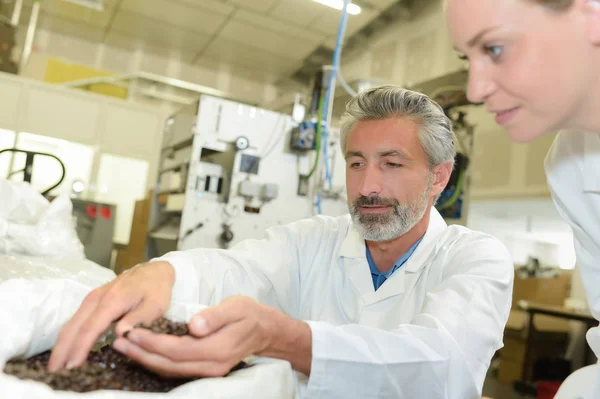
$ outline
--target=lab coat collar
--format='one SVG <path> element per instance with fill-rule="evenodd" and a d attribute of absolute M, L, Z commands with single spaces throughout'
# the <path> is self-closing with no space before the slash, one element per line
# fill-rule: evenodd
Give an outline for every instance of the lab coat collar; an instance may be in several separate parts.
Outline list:
<path fill-rule="evenodd" d="M 366 262 L 366 251 L 364 239 L 361 237 L 351 221 L 347 234 L 340 248 L 339 256 L 346 258 L 364 258 Z M 430 243 L 435 243 L 435 238 L 448 226 L 435 208 L 431 208 L 430 219 L 428 227 L 422 241 L 407 262 L 414 263 L 409 261 L 420 253 L 428 252 L 430 251 L 423 251 L 423 247 L 427 247 L 430 248 Z"/>
<path fill-rule="evenodd" d="M 380 288 L 375 292 L 366 255 L 365 241 L 358 233 L 352 223 L 340 249 L 340 257 L 344 258 L 344 264 L 347 275 L 356 289 L 362 294 L 364 302 L 368 305 L 405 292 L 405 285 L 406 273 L 415 273 L 423 267 L 436 246 L 438 236 L 443 232 L 447 225 L 437 210 L 432 207 L 428 228 L 421 242 L 412 255 L 402 267 L 392 274 Z"/>

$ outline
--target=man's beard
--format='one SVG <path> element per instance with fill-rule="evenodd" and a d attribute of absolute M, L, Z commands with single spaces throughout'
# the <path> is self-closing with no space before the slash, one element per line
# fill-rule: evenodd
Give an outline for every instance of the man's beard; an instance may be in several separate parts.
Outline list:
<path fill-rule="evenodd" d="M 433 176 L 429 175 L 427 186 L 423 193 L 413 202 L 406 204 L 401 204 L 395 199 L 391 199 L 376 197 L 366 197 L 362 196 L 356 199 L 350 208 L 350 211 L 354 225 L 362 238 L 366 240 L 379 242 L 392 240 L 405 234 L 409 231 L 422 219 L 428 208 L 429 204 L 429 197 L 433 182 Z M 360 206 L 367 206 L 382 205 L 391 207 L 391 212 L 383 214 L 360 214 Z"/>

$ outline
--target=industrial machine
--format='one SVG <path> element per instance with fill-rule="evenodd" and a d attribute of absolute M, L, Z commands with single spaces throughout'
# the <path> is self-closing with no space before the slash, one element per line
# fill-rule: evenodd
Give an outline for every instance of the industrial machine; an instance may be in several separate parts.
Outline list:
<path fill-rule="evenodd" d="M 70 198 L 73 205 L 73 216 L 75 223 L 75 228 L 78 236 L 84 247 L 85 255 L 87 259 L 107 268 L 111 268 L 113 245 L 113 238 L 115 230 L 116 212 L 116 205 L 85 200 L 74 198 Z"/>
<path fill-rule="evenodd" d="M 467 220 L 470 188 L 469 168 L 473 153 L 475 136 L 474 131 L 474 126 L 469 122 L 467 117 L 470 107 L 477 106 L 468 100 L 466 94 L 466 88 L 468 80 L 468 70 L 459 70 L 415 85 L 411 90 L 422 92 L 438 103 L 451 121 L 457 139 L 455 145 L 457 153 L 455 160 L 455 167 L 447 185 L 436 204 L 436 208 L 448 224 L 459 224 L 466 225 Z"/>
<path fill-rule="evenodd" d="M 199 247 L 212 248 L 226 248 L 245 239 L 262 237 L 268 227 L 284 224 L 315 215 L 314 193 L 320 190 L 314 186 L 322 183 L 319 172 L 309 176 L 317 152 L 311 150 L 312 144 L 298 145 L 298 129 L 303 129 L 308 125 L 294 122 L 290 116 L 219 98 L 204 95 L 192 105 L 184 108 L 167 120 L 159 164 L 159 171 L 151 214 L 147 257 L 155 257 L 170 251 Z M 335 185 L 338 192 L 344 188 L 343 157 L 334 153 L 340 152 L 338 143 L 333 139 L 327 143 L 331 148 L 328 159 L 337 169 Z M 329 195 L 321 200 L 323 213 L 338 215 L 347 212 L 346 202 L 339 196 Z"/>
<path fill-rule="evenodd" d="M 18 73 L 18 67 L 12 59 L 12 55 L 15 42 L 15 27 L 5 21 L 0 20 L 0 72 L 16 74 Z"/>

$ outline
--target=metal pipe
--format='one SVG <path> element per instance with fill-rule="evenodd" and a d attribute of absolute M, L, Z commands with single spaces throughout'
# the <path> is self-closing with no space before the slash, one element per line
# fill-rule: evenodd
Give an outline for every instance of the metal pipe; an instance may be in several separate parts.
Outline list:
<path fill-rule="evenodd" d="M 23 4 L 23 0 L 15 0 L 15 3 L 11 20 L 11 25 L 14 27 L 18 26 L 22 9 Z"/>
<path fill-rule="evenodd" d="M 35 33 L 37 27 L 37 23 L 40 7 L 40 0 L 35 0 L 33 4 L 31 15 L 27 31 L 26 38 L 22 53 L 21 55 L 19 72 L 23 70 L 28 60 L 32 50 Z"/>
<path fill-rule="evenodd" d="M 13 170 L 15 161 L 15 152 L 11 152 L 10 157 L 6 180 L 7 179 L 8 180 Z M 15 134 L 12 148 L 17 148 L 18 139 L 19 137 L 19 133 L 15 131 Z"/>

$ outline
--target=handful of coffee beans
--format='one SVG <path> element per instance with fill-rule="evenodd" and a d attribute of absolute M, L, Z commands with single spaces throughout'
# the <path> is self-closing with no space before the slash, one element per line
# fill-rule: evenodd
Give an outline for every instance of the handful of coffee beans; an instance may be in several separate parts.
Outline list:
<path fill-rule="evenodd" d="M 48 351 L 24 360 L 11 360 L 4 366 L 4 373 L 26 380 L 32 380 L 44 383 L 56 390 L 87 392 L 99 390 L 118 390 L 140 392 L 167 392 L 185 383 L 195 380 L 195 378 L 180 379 L 174 378 L 163 378 L 137 364 L 127 357 L 116 351 L 110 346 L 103 346 L 100 350 L 91 352 L 85 364 L 80 367 L 68 370 L 64 369 L 53 373 L 47 372 L 47 366 L 51 351 Z M 186 323 L 173 322 L 165 318 L 161 318 L 151 323 L 138 325 L 137 328 L 145 328 L 157 333 L 183 336 L 189 334 Z M 246 367 L 245 363 L 241 362 L 234 367 L 233 371 Z"/>

